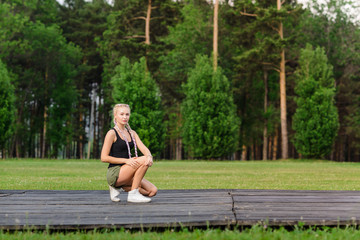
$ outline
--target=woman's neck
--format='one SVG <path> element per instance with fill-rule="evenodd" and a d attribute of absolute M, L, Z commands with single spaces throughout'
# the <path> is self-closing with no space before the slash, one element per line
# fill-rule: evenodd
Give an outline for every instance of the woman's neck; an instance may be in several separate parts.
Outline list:
<path fill-rule="evenodd" d="M 122 131 L 125 131 L 125 125 L 121 124 L 116 124 L 116 126 L 115 127 Z"/>

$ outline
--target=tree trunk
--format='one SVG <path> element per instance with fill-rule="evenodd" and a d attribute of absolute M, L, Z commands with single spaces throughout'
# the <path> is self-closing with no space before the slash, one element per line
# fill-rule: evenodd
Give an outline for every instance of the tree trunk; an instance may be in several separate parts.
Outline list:
<path fill-rule="evenodd" d="M 68 159 L 72 158 L 71 157 L 71 142 L 72 142 L 70 137 L 68 136 L 66 137 L 66 141 L 65 156 Z M 68 120 L 67 119 L 67 123 L 68 127 L 70 125 L 70 121 Z"/>
<path fill-rule="evenodd" d="M 152 1 L 150 0 L 148 0 L 148 3 L 147 14 L 145 22 L 146 22 L 145 27 L 145 43 L 146 45 L 150 45 L 150 25 L 151 15 Z"/>
<path fill-rule="evenodd" d="M 92 89 L 91 99 L 91 103 L 90 120 L 89 127 L 88 144 L 87 155 L 87 159 L 90 159 L 91 146 L 91 142 L 93 138 L 92 139 L 92 134 L 94 130 L 93 121 L 94 123 L 94 111 L 95 93 L 95 89 Z"/>
<path fill-rule="evenodd" d="M 182 139 L 180 135 L 181 134 L 176 134 L 178 135 L 176 139 L 176 160 L 181 160 L 182 158 L 182 150 L 183 148 L 182 143 Z M 177 107 L 177 127 L 175 128 L 181 128 L 182 122 L 182 117 L 180 109 L 180 105 L 178 102 Z"/>
<path fill-rule="evenodd" d="M 105 109 L 105 103 L 104 105 L 103 100 L 100 94 L 101 94 L 101 91 L 99 89 L 99 103 L 98 110 L 99 108 L 98 119 L 98 126 L 99 124 L 98 131 L 98 139 L 100 139 L 100 143 L 102 142 L 105 136 L 104 131 L 105 125 L 104 120 L 105 122 L 104 111 L 100 111 L 100 109 Z M 100 154 L 100 146 L 98 146 L 99 152 L 99 156 Z"/>
<path fill-rule="evenodd" d="M 148 3 L 147 14 L 145 18 L 145 44 L 148 46 L 150 46 L 150 30 L 151 14 L 152 4 L 152 0 L 148 0 Z M 148 63 L 149 47 L 146 47 L 145 61 L 146 67 L 146 72 L 148 72 Z"/>
<path fill-rule="evenodd" d="M 218 13 L 219 1 L 217 0 L 215 0 L 214 7 L 213 29 L 213 66 L 215 72 L 217 70 L 218 48 Z"/>
<path fill-rule="evenodd" d="M 41 157 L 44 158 L 45 158 L 46 141 L 47 125 L 47 107 L 45 104 L 44 108 L 44 112 L 43 117 L 44 118 L 43 129 L 42 146 Z"/>
<path fill-rule="evenodd" d="M 82 133 L 83 127 L 83 111 L 82 113 L 83 106 L 82 104 L 78 105 L 80 106 L 79 112 L 80 111 L 79 119 L 80 125 L 79 123 L 80 131 L 78 142 L 78 155 L 80 159 L 83 159 L 83 131 Z"/>
<path fill-rule="evenodd" d="M 174 159 L 178 160 L 181 160 L 182 158 L 182 140 L 179 136 L 176 140 L 176 158 Z"/>
<path fill-rule="evenodd" d="M 251 150 L 250 155 L 250 160 L 255 160 L 255 153 L 254 152 L 255 150 L 254 145 L 256 144 L 253 143 L 252 145 L 251 143 L 250 152 Z"/>
<path fill-rule="evenodd" d="M 282 154 L 282 158 L 287 160 L 288 156 L 288 142 L 287 121 L 287 117 L 286 96 L 286 85 L 285 64 L 285 51 L 283 48 L 281 52 L 280 71 L 280 100 L 281 122 L 281 132 Z M 283 25 L 281 21 L 279 24 L 279 34 L 281 39 L 283 40 Z M 282 5 L 281 0 L 277 0 L 277 9 L 280 10 Z"/>
<path fill-rule="evenodd" d="M 241 160 L 244 161 L 246 160 L 247 156 L 247 149 L 246 145 L 243 145 L 242 148 Z"/>
<path fill-rule="evenodd" d="M 172 138 L 170 138 L 169 141 L 169 158 L 172 159 L 176 159 L 176 139 Z"/>
<path fill-rule="evenodd" d="M 344 145 L 345 145 L 342 138 L 341 139 L 340 144 L 339 157 L 339 161 L 343 162 L 345 161 L 344 154 Z"/>
<path fill-rule="evenodd" d="M 265 117 L 264 121 L 263 138 L 263 160 L 267 160 L 268 142 L 268 133 L 267 120 L 266 113 L 267 115 L 268 99 L 268 74 L 267 70 L 264 70 L 264 86 L 265 90 L 264 97 L 264 111 Z"/>
<path fill-rule="evenodd" d="M 20 144 L 20 140 L 18 136 L 16 137 L 15 148 L 15 152 L 16 158 L 20 158 L 20 152 L 19 148 L 21 143 Z"/>
<path fill-rule="evenodd" d="M 347 151 L 347 159 L 346 161 L 350 162 L 351 160 L 351 150 L 350 143 L 352 142 L 350 138 L 350 137 L 347 136 L 346 139 L 347 145 L 346 143 Z"/>
<path fill-rule="evenodd" d="M 270 160 L 271 158 L 271 154 L 272 146 L 273 138 L 269 137 L 268 144 L 269 142 L 268 149 L 268 154 Z"/>
<path fill-rule="evenodd" d="M 42 142 L 42 146 L 41 157 L 44 158 L 45 158 L 46 150 L 46 143 L 47 125 L 47 119 L 48 115 L 47 111 L 48 109 L 46 103 L 47 105 L 47 100 L 48 82 L 48 67 L 46 67 L 45 74 L 45 80 L 44 84 L 45 88 L 44 90 L 45 92 L 44 96 L 45 95 L 44 99 L 45 99 L 44 103 L 43 124 L 43 130 L 42 134 L 43 134 Z"/>
<path fill-rule="evenodd" d="M 98 158 L 98 136 L 97 132 L 98 128 L 98 123 L 97 125 L 98 120 L 97 111 L 98 113 L 97 106 L 97 95 L 96 98 L 94 100 L 94 115 L 93 132 L 93 157 L 94 159 Z"/>
<path fill-rule="evenodd" d="M 274 135 L 273 142 L 273 154 L 272 159 L 275 160 L 277 159 L 277 155 L 278 141 L 278 130 L 276 127 L 275 137 Z"/>

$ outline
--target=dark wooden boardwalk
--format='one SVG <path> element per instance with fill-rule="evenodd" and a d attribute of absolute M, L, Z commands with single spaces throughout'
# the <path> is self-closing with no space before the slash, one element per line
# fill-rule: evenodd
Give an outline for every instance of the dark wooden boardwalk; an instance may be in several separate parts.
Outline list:
<path fill-rule="evenodd" d="M 161 190 L 151 203 L 143 204 L 126 203 L 127 193 L 121 193 L 121 202 L 115 203 L 110 201 L 108 191 L 53 191 L 31 190 L 0 190 L 0 229 L 7 229 L 12 230 L 32 227 L 40 229 L 49 229 L 60 230 L 64 229 L 125 228 L 131 229 L 144 228 L 193 227 L 227 227 L 248 226 L 256 224 L 265 224 L 269 226 L 288 226 L 295 225 L 301 222 L 307 225 L 324 225 L 331 226 L 360 224 L 360 191 L 301 191 L 279 190 L 219 190 Z"/>

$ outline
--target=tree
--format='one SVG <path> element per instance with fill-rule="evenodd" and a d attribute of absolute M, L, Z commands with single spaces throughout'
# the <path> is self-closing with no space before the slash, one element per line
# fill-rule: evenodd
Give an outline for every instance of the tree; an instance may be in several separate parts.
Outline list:
<path fill-rule="evenodd" d="M 61 34 L 61 31 L 58 25 L 46 26 L 39 22 L 32 24 L 25 34 L 25 38 L 31 43 L 31 49 L 27 67 L 31 69 L 35 86 L 44 86 L 41 88 L 30 89 L 38 104 L 39 112 L 43 116 L 40 119 L 43 123 L 41 127 L 41 157 L 48 156 L 51 142 L 47 137 L 54 136 L 58 136 L 70 123 L 67 118 L 72 112 L 73 107 L 72 103 L 75 102 L 75 98 L 76 94 L 74 86 L 74 77 L 77 73 L 75 69 L 81 55 L 79 49 L 72 44 L 68 44 L 65 39 Z M 58 139 L 55 137 L 52 139 L 54 144 L 52 150 L 51 156 L 56 158 L 60 145 L 56 143 L 66 144 L 63 138 Z M 49 125 L 50 121 L 59 121 L 59 124 L 55 124 Z M 56 109 L 56 114 L 50 115 L 55 111 L 52 109 Z M 58 132 L 56 135 L 54 132 Z"/>
<path fill-rule="evenodd" d="M 93 158 L 99 157 L 99 139 L 104 137 L 101 131 L 105 126 L 100 126 L 104 123 L 103 116 L 99 110 L 102 108 L 101 101 L 95 101 L 96 97 L 102 94 L 101 88 L 103 68 L 103 59 L 101 58 L 96 39 L 100 38 L 106 29 L 106 19 L 110 11 L 110 5 L 103 0 L 97 0 L 90 3 L 83 0 L 65 0 L 64 5 L 60 7 L 61 25 L 63 33 L 67 40 L 72 42 L 81 48 L 82 56 L 81 63 L 76 80 L 76 89 L 78 93 L 78 105 L 76 109 L 76 125 L 79 125 L 74 131 L 74 140 L 76 141 L 77 157 L 81 159 L 84 157 L 84 144 L 86 140 L 86 134 L 85 130 L 87 127 L 92 130 L 88 136 L 88 156 L 90 156 L 91 144 L 93 142 Z M 67 156 L 70 156 L 70 145 L 67 148 Z M 93 122 L 86 119 L 93 119 Z M 94 117 L 98 114 L 98 118 Z M 89 95 L 93 96 L 90 99 Z"/>
<path fill-rule="evenodd" d="M 164 139 L 165 127 L 163 123 L 163 113 L 161 105 L 160 93 L 156 83 L 146 69 L 146 62 L 144 57 L 141 58 L 139 62 L 137 62 L 132 65 L 127 57 L 122 57 L 120 64 L 116 67 L 114 76 L 112 77 L 111 82 L 113 88 L 112 93 L 112 97 L 116 103 L 124 103 L 129 104 L 132 112 L 131 115 L 131 126 L 138 134 L 146 146 L 148 146 L 153 154 L 159 156 L 164 146 Z"/>
<path fill-rule="evenodd" d="M 14 91 L 14 87 L 12 86 L 8 72 L 1 60 L 0 61 L 0 149 L 2 152 L 2 158 L 6 157 L 3 150 L 4 149 L 6 142 L 9 138 L 12 131 L 12 124 L 14 120 L 14 108 L 15 110 L 14 103 L 15 98 Z"/>
<path fill-rule="evenodd" d="M 173 156 L 177 159 L 182 159 L 183 152 L 181 132 L 182 118 L 180 107 L 181 103 L 184 97 L 183 89 L 181 88 L 182 84 L 186 82 L 189 72 L 195 65 L 195 59 L 197 54 L 211 55 L 212 50 L 211 46 L 212 40 L 212 23 L 210 15 L 211 13 L 211 5 L 205 1 L 197 0 L 184 1 L 181 6 L 179 20 L 175 26 L 168 26 L 168 34 L 161 40 L 166 44 L 167 48 L 163 55 L 158 58 L 161 63 L 157 72 L 158 80 L 163 96 L 163 104 L 166 108 L 166 115 L 169 120 L 168 129 L 168 139 L 170 147 L 177 153 Z"/>
<path fill-rule="evenodd" d="M 216 71 L 218 63 L 218 15 L 219 1 L 217 0 L 215 0 L 214 7 L 214 15 L 213 26 L 214 24 L 213 31 L 213 66 L 215 71 Z"/>
<path fill-rule="evenodd" d="M 295 100 L 298 106 L 293 117 L 293 128 L 296 132 L 294 138 L 295 145 L 298 152 L 307 157 L 323 157 L 330 153 L 339 127 L 338 116 L 337 110 L 335 106 L 335 81 L 333 77 L 332 67 L 328 62 L 324 49 L 317 47 L 314 51 L 311 45 L 307 45 L 301 52 L 299 63 L 300 67 L 297 73 L 297 83 L 295 91 L 298 96 Z"/>
<path fill-rule="evenodd" d="M 329 62 L 333 67 L 335 82 L 337 88 L 336 101 L 336 105 L 338 110 L 340 126 L 334 146 L 334 150 L 329 158 L 339 161 L 359 161 L 360 157 L 360 138 L 359 117 L 360 109 L 359 105 L 360 93 L 359 73 L 360 65 L 360 55 L 358 49 L 358 43 L 360 40 L 360 31 L 358 25 L 352 21 L 354 20 L 347 9 L 357 9 L 355 2 L 346 0 L 330 0 L 323 4 L 313 0 L 311 6 L 311 11 L 309 10 L 304 13 L 300 22 L 302 35 L 297 39 L 300 45 L 305 48 L 304 43 L 310 43 L 314 46 L 320 46 L 324 48 Z"/>
<path fill-rule="evenodd" d="M 21 33 L 25 27 L 26 23 L 29 21 L 28 17 L 20 15 L 20 14 L 15 12 L 14 7 L 7 3 L 2 3 L 1 1 L 0 6 L 0 57 L 5 63 L 8 57 L 10 59 L 12 54 L 18 54 L 23 51 L 25 45 L 23 39 L 21 37 Z"/>
<path fill-rule="evenodd" d="M 278 62 L 276 65 L 274 62 L 266 63 L 266 65 L 270 66 L 275 70 L 279 72 L 280 100 L 280 113 L 281 135 L 281 142 L 282 146 L 281 150 L 283 159 L 288 159 L 288 140 L 287 117 L 286 79 L 286 70 L 285 65 L 286 61 L 285 56 L 285 52 L 287 39 L 285 38 L 283 24 L 284 20 L 288 20 L 299 13 L 300 8 L 293 5 L 291 0 L 287 5 L 284 1 L 276 0 L 276 8 L 274 2 L 274 1 L 267 2 L 255 1 L 243 1 L 238 1 L 240 8 L 240 14 L 250 17 L 255 18 L 253 22 L 252 27 L 246 30 L 254 30 L 260 26 L 263 30 L 271 44 L 266 46 L 274 45 L 275 47 L 270 54 L 274 54 L 275 50 L 278 54 Z M 269 34 L 270 29 L 273 33 Z M 267 54 L 264 51 L 263 54 Z"/>
<path fill-rule="evenodd" d="M 184 121 L 183 128 L 183 135 L 184 141 L 188 154 L 191 158 L 215 159 L 220 158 L 227 158 L 236 151 L 238 140 L 238 130 L 239 120 L 236 114 L 236 109 L 233 100 L 229 82 L 222 72 L 220 67 L 214 72 L 212 62 L 207 56 L 198 55 L 196 59 L 196 66 L 189 74 L 188 80 L 184 87 L 185 98 L 182 104 L 182 113 Z"/>

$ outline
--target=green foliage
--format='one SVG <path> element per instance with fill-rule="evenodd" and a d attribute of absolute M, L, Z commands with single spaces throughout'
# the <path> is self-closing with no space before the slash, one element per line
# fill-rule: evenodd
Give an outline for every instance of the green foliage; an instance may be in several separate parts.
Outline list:
<path fill-rule="evenodd" d="M 295 146 L 298 152 L 305 156 L 316 157 L 323 157 L 330 153 L 339 125 L 338 115 L 334 100 L 335 96 L 335 83 L 333 78 L 332 67 L 328 62 L 324 50 L 318 46 L 314 51 L 311 45 L 307 45 L 301 52 L 300 61 L 300 68 L 297 73 L 297 85 L 295 91 L 298 96 L 296 100 L 298 107 L 293 117 L 293 128 L 296 132 L 294 138 Z"/>
<path fill-rule="evenodd" d="M 75 86 L 77 94 L 77 104 L 74 108 L 74 118 L 69 120 L 76 126 L 72 131 L 68 133 L 68 136 L 74 136 L 74 138 L 80 145 L 84 143 L 86 139 L 86 133 L 87 119 L 91 120 L 91 111 L 89 111 L 91 104 L 89 96 L 93 90 L 97 90 L 96 95 L 99 96 L 105 90 L 101 88 L 102 82 L 103 66 L 104 62 L 101 58 L 96 39 L 100 38 L 107 27 L 106 23 L 106 19 L 110 11 L 110 5 L 104 0 L 99 0 L 90 2 L 83 0 L 64 0 L 64 6 L 60 6 L 60 11 L 61 21 L 60 25 L 63 31 L 63 36 L 69 41 L 77 45 L 82 52 L 81 63 L 77 68 L 78 72 L 76 76 Z M 95 135 L 93 157 L 99 157 L 99 152 L 97 146 L 99 146 L 103 137 Z M 96 105 L 95 114 L 100 109 L 104 109 L 101 101 Z M 107 121 L 102 119 L 103 114 L 99 114 L 95 122 L 102 122 Z M 82 155 L 79 150 L 76 154 L 80 157 Z M 105 89 L 112 89 L 109 87 L 105 87 Z"/>
<path fill-rule="evenodd" d="M 163 113 L 161 105 L 160 93 L 156 83 L 146 69 L 145 57 L 141 58 L 139 62 L 137 62 L 132 65 L 126 57 L 122 57 L 120 63 L 115 70 L 115 75 L 112 77 L 111 82 L 113 88 L 112 93 L 113 98 L 116 103 L 124 103 L 129 104 L 131 111 L 131 117 L 130 124 L 133 130 L 137 132 L 143 142 L 150 150 L 155 155 L 159 155 L 163 149 L 164 143 L 164 135 L 165 131 L 163 121 Z"/>
<path fill-rule="evenodd" d="M 5 63 L 8 57 L 12 54 L 16 55 L 24 52 L 24 48 L 26 48 L 26 42 L 22 37 L 22 32 L 26 26 L 26 25 L 29 20 L 28 16 L 23 16 L 22 13 L 18 13 L 15 11 L 13 6 L 7 3 L 0 3 L 0 57 Z"/>
<path fill-rule="evenodd" d="M 209 21 L 211 12 L 208 5 L 201 3 L 201 1 L 190 0 L 186 2 L 181 11 L 182 20 L 174 26 L 168 26 L 169 34 L 161 40 L 165 43 L 173 48 L 160 58 L 161 64 L 159 70 L 162 76 L 160 80 L 166 82 L 171 88 L 168 98 L 182 99 L 181 84 L 185 82 L 189 71 L 195 64 L 195 58 L 197 54 L 201 54 L 210 55 L 212 50 L 212 23 Z"/>
<path fill-rule="evenodd" d="M 310 43 L 314 46 L 320 46 L 324 48 L 329 62 L 333 67 L 334 76 L 337 88 L 336 99 L 336 105 L 338 109 L 340 125 L 334 148 L 338 161 L 352 160 L 355 155 L 359 156 L 360 142 L 360 91 L 359 93 L 360 85 L 359 79 L 360 73 L 360 62 L 359 45 L 360 33 L 359 24 L 355 22 L 355 18 L 353 15 L 358 13 L 359 6 L 356 1 L 344 0 L 330 0 L 323 3 L 313 0 L 311 3 L 312 9 L 304 13 L 299 23 L 302 33 L 298 40 L 299 44 L 304 47 L 305 43 Z M 352 11 L 347 10 L 352 8 Z"/>
<path fill-rule="evenodd" d="M 12 124 L 14 120 L 14 114 L 15 110 L 14 101 L 15 101 L 14 88 L 11 83 L 9 75 L 5 66 L 0 59 L 0 149 L 1 151 L 12 132 Z"/>
<path fill-rule="evenodd" d="M 74 77 L 77 73 L 75 67 L 79 62 L 81 55 L 79 49 L 72 44 L 66 42 L 65 38 L 62 36 L 60 28 L 57 25 L 47 26 L 39 22 L 33 24 L 28 30 L 25 35 L 31 44 L 31 49 L 30 53 L 32 58 L 29 62 L 34 75 L 36 76 L 32 81 L 39 85 L 43 85 L 43 87 L 38 89 L 32 89 L 35 99 L 40 103 L 42 114 L 49 109 L 48 118 L 44 119 L 40 119 L 44 124 L 39 126 L 43 128 L 48 121 L 49 125 L 46 127 L 48 131 L 49 143 L 53 146 L 51 155 L 56 158 L 60 147 L 70 141 L 72 136 L 71 133 L 72 131 L 71 118 L 76 101 L 77 94 L 75 90 Z"/>
<path fill-rule="evenodd" d="M 282 9 L 278 11 L 276 1 L 264 1 L 236 0 L 234 6 L 233 16 L 230 14 L 229 21 L 233 30 L 231 39 L 234 50 L 232 56 L 235 61 L 233 68 L 236 73 L 233 79 L 234 97 L 238 108 L 238 112 L 242 120 L 241 125 L 241 145 L 250 147 L 256 145 L 261 147 L 264 131 L 264 124 L 268 127 L 267 136 L 274 137 L 280 124 L 279 113 L 279 83 L 280 53 L 282 49 L 289 49 L 286 54 L 287 61 L 289 59 L 288 52 L 297 51 L 293 44 L 293 40 L 295 31 L 291 30 L 297 25 L 295 20 L 301 12 L 300 6 L 295 6 L 289 1 L 283 1 Z M 267 83 L 268 94 L 267 95 L 268 103 L 267 111 L 264 113 L 264 98 L 265 94 L 264 71 L 268 74 Z M 278 28 L 281 21 L 284 27 L 284 32 L 283 39 L 281 39 Z M 291 104 L 289 104 L 286 110 L 291 113 Z M 234 18 L 238 21 L 232 22 Z"/>
<path fill-rule="evenodd" d="M 235 150 L 238 143 L 238 126 L 240 122 L 236 115 L 236 109 L 233 100 L 229 82 L 222 72 L 220 68 L 215 72 L 212 68 L 211 62 L 208 57 L 204 56 L 198 55 L 196 59 L 196 66 L 189 74 L 188 82 L 184 86 L 184 92 L 186 96 L 183 102 L 182 109 L 183 120 L 184 118 L 183 131 L 184 143 L 188 151 L 189 156 L 197 158 L 213 159 L 214 158 L 224 158 L 230 156 Z"/>

